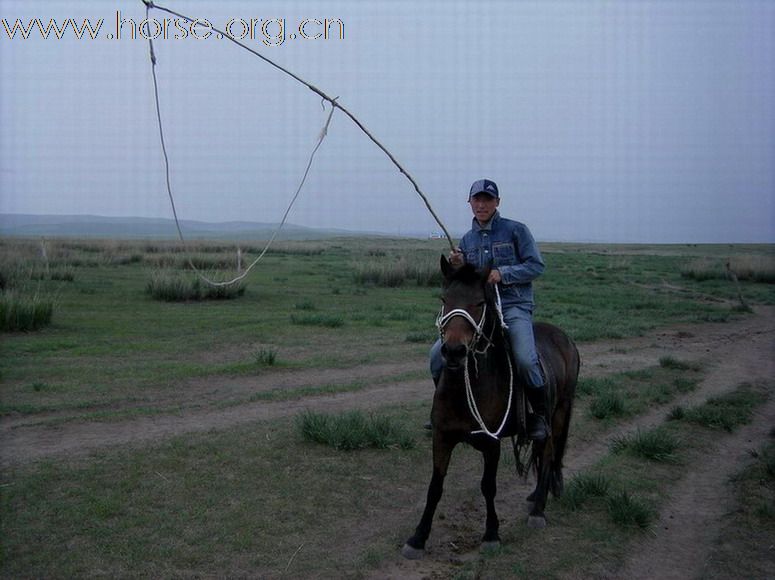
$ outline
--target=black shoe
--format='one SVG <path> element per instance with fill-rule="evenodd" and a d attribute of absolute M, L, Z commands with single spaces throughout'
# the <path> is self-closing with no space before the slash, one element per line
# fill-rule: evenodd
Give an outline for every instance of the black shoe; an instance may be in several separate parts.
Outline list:
<path fill-rule="evenodd" d="M 546 418 L 547 412 L 545 397 L 545 387 L 528 387 L 526 391 L 527 397 L 533 412 L 528 418 L 528 435 L 529 439 L 539 441 L 546 439 L 549 434 L 549 430 Z"/>
<path fill-rule="evenodd" d="M 534 414 L 530 415 L 528 419 L 528 439 L 535 441 L 543 441 L 549 436 L 548 427 L 544 415 Z"/>
<path fill-rule="evenodd" d="M 423 425 L 423 426 L 424 429 L 428 430 L 432 430 L 432 423 L 429 421 Z"/>

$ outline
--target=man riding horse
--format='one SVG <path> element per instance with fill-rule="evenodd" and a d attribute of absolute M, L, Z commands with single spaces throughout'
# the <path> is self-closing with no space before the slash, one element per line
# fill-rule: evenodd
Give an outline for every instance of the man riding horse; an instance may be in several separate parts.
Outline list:
<path fill-rule="evenodd" d="M 541 441 L 547 437 L 545 381 L 536 350 L 532 320 L 534 304 L 532 282 L 544 271 L 544 263 L 534 239 L 527 226 L 519 222 L 503 218 L 497 210 L 500 200 L 497 184 L 488 179 L 481 179 L 474 182 L 470 189 L 468 201 L 473 213 L 472 228 L 462 237 L 458 250 L 450 254 L 450 263 L 454 266 L 461 266 L 465 263 L 471 264 L 481 271 L 490 268 L 488 283 L 499 284 L 503 318 L 507 326 L 515 362 L 527 386 L 526 393 L 533 411 L 528 426 L 528 438 Z M 430 366 L 434 384 L 438 384 L 445 362 L 444 344 L 440 338 L 432 347 L 430 355 Z"/>

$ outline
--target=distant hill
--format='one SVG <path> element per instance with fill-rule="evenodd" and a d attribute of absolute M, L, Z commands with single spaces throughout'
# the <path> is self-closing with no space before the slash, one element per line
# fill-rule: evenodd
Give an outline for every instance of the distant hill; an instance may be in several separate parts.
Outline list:
<path fill-rule="evenodd" d="M 53 237 L 106 238 L 152 238 L 157 239 L 178 238 L 174 220 L 159 218 L 115 217 L 84 215 L 54 215 L 0 214 L 0 235 L 7 236 L 32 237 L 49 236 Z M 276 229 L 276 224 L 239 221 L 214 223 L 189 220 L 180 221 L 184 236 L 188 239 L 268 239 Z M 319 239 L 328 237 L 364 235 L 368 232 L 355 232 L 344 230 L 310 228 L 286 223 L 281 230 L 277 239 L 290 240 Z"/>

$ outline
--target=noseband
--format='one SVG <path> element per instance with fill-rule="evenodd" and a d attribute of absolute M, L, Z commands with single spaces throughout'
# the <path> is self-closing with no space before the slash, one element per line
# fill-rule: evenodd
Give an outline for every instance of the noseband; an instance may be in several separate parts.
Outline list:
<path fill-rule="evenodd" d="M 443 307 L 436 322 L 436 324 L 443 341 L 444 328 L 454 317 L 461 317 L 471 324 L 474 330 L 473 337 L 467 346 L 469 350 L 476 344 L 483 335 L 483 331 L 486 320 L 487 306 L 485 303 L 480 320 L 477 323 L 472 316 L 467 310 L 460 308 L 454 309 L 444 314 Z"/>

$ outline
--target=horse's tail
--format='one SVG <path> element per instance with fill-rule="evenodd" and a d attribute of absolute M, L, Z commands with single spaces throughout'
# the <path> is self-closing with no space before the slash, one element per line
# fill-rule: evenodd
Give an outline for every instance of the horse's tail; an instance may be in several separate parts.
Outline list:
<path fill-rule="evenodd" d="M 563 383 L 562 393 L 558 392 L 557 397 L 557 404 L 552 417 L 553 428 L 552 437 L 552 457 L 549 486 L 552 493 L 555 497 L 561 496 L 564 486 L 562 470 L 563 465 L 562 461 L 564 456 L 570 427 L 573 404 L 580 366 L 580 356 L 574 343 L 569 339 L 570 346 L 568 359 L 566 363 L 566 372 Z"/>

